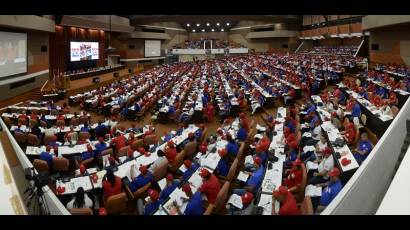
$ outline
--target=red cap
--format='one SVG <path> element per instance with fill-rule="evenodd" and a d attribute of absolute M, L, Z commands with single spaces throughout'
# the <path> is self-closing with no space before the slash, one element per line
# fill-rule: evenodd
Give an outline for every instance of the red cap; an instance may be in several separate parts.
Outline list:
<path fill-rule="evenodd" d="M 278 189 L 273 191 L 273 196 L 277 198 L 277 197 L 282 196 L 286 196 L 288 193 L 288 191 L 286 187 L 281 185 Z"/>
<path fill-rule="evenodd" d="M 150 189 L 148 190 L 148 194 L 151 200 L 153 201 L 157 201 L 159 198 L 159 194 L 156 190 Z"/>
<path fill-rule="evenodd" d="M 130 158 L 134 156 L 133 153 L 134 152 L 130 147 L 128 150 L 128 157 L 130 157 Z"/>
<path fill-rule="evenodd" d="M 347 128 L 352 129 L 355 127 L 353 123 L 349 123 L 347 126 Z"/>
<path fill-rule="evenodd" d="M 92 147 L 89 143 L 87 146 L 87 151 L 91 152 L 92 150 L 93 152 Z"/>
<path fill-rule="evenodd" d="M 255 147 L 255 151 L 258 152 L 262 152 L 263 150 L 263 146 L 262 148 L 261 144 L 257 144 Z"/>
<path fill-rule="evenodd" d="M 112 156 L 111 155 L 108 159 L 108 160 L 111 165 L 115 163 L 115 158 Z"/>
<path fill-rule="evenodd" d="M 289 127 L 285 126 L 284 129 L 285 136 L 286 135 L 288 135 L 291 131 Z"/>
<path fill-rule="evenodd" d="M 139 170 L 143 176 L 144 175 L 146 174 L 148 170 L 147 166 L 143 165 L 142 164 L 139 168 Z"/>
<path fill-rule="evenodd" d="M 341 160 L 341 164 L 344 166 L 346 166 L 350 164 L 351 162 L 351 160 L 346 158 L 344 158 Z"/>
<path fill-rule="evenodd" d="M 337 113 L 336 112 L 332 112 L 331 116 L 332 114 L 332 117 L 337 117 Z"/>
<path fill-rule="evenodd" d="M 84 164 L 80 164 L 80 168 L 79 166 L 80 172 L 82 174 L 84 174 L 86 170 L 86 168 Z"/>
<path fill-rule="evenodd" d="M 104 138 L 103 137 L 99 137 L 98 140 L 100 142 L 104 142 Z"/>
<path fill-rule="evenodd" d="M 99 215 L 107 215 L 107 212 L 105 208 L 104 207 L 100 207 L 102 208 L 99 208 L 99 213 L 98 211 Z"/>
<path fill-rule="evenodd" d="M 227 150 L 225 149 L 220 149 L 219 148 L 218 153 L 220 156 L 221 157 L 225 157 L 227 154 Z"/>
<path fill-rule="evenodd" d="M 187 193 L 191 192 L 191 188 L 189 184 L 190 183 L 185 183 L 182 187 L 182 191 L 186 193 Z"/>
<path fill-rule="evenodd" d="M 329 177 L 339 176 L 340 174 L 340 170 L 336 167 L 334 167 L 328 174 Z"/>
<path fill-rule="evenodd" d="M 247 204 L 251 203 L 254 197 L 254 195 L 250 192 L 246 192 L 245 194 L 241 196 L 241 197 L 243 204 L 247 205 Z"/>
<path fill-rule="evenodd" d="M 202 168 L 199 174 L 201 177 L 207 177 L 211 174 L 210 173 L 206 168 Z"/>
<path fill-rule="evenodd" d="M 205 154 L 207 151 L 207 146 L 203 145 L 200 145 L 199 150 L 201 153 Z"/>
<path fill-rule="evenodd" d="M 303 163 L 302 162 L 298 157 L 296 160 L 292 162 L 292 165 L 295 166 L 299 166 Z"/>
<path fill-rule="evenodd" d="M 323 150 L 323 154 L 328 155 L 329 155 L 333 152 L 332 151 L 330 147 L 325 147 L 324 152 Z"/>
<path fill-rule="evenodd" d="M 174 146 L 174 142 L 171 140 L 167 142 L 167 144 L 169 147 L 173 147 Z"/>
<path fill-rule="evenodd" d="M 258 164 L 256 165 L 261 165 L 262 161 L 260 157 L 256 156 L 254 159 L 254 163 Z"/>
<path fill-rule="evenodd" d="M 142 154 L 145 154 L 145 149 L 143 147 L 140 147 L 137 149 L 138 151 L 139 152 Z"/>
<path fill-rule="evenodd" d="M 291 142 L 296 140 L 296 136 L 292 133 L 291 134 L 290 133 L 286 139 L 287 139 L 287 142 Z"/>
<path fill-rule="evenodd" d="M 192 167 L 192 161 L 188 160 L 184 160 L 183 163 L 185 166 L 185 167 L 190 168 Z"/>
<path fill-rule="evenodd" d="M 174 178 L 172 174 L 170 173 L 169 172 L 166 176 L 166 180 L 169 181 L 173 181 Z"/>

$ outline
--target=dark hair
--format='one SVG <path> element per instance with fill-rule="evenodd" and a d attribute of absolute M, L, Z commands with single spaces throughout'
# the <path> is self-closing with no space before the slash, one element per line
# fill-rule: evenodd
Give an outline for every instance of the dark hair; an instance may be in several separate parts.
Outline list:
<path fill-rule="evenodd" d="M 112 169 L 107 169 L 106 176 L 108 182 L 110 183 L 112 187 L 115 185 L 115 177 L 114 173 Z"/>
<path fill-rule="evenodd" d="M 160 157 L 165 156 L 165 154 L 162 150 L 158 150 L 157 153 L 158 157 L 159 155 Z"/>
<path fill-rule="evenodd" d="M 78 208 L 83 208 L 83 207 L 85 203 L 84 199 L 85 197 L 85 193 L 83 187 L 79 187 L 77 190 L 76 195 L 75 193 L 75 198 L 74 202 L 73 207 Z"/>

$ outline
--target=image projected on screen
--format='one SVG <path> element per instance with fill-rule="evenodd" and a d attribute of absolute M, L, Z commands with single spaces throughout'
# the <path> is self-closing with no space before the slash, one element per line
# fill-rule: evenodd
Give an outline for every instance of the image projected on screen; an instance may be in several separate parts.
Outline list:
<path fill-rule="evenodd" d="M 98 42 L 70 42 L 70 52 L 71 56 L 70 60 L 73 61 L 97 60 L 99 55 L 99 46 Z"/>
<path fill-rule="evenodd" d="M 0 32 L 0 77 L 5 77 L 18 74 L 25 73 L 27 72 L 27 34 L 22 33 Z"/>
<path fill-rule="evenodd" d="M 156 57 L 160 56 L 161 52 L 161 41 L 159 40 L 145 40 L 145 57 Z"/>

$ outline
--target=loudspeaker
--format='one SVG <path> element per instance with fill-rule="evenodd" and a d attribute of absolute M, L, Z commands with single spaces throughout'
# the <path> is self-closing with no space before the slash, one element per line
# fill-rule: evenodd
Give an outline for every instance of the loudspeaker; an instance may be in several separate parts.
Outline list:
<path fill-rule="evenodd" d="M 41 45 L 41 52 L 47 52 L 47 46 L 43 45 L 42 47 Z"/>
<path fill-rule="evenodd" d="M 114 77 L 119 77 L 119 73 L 117 72 L 115 72 L 114 75 Z"/>

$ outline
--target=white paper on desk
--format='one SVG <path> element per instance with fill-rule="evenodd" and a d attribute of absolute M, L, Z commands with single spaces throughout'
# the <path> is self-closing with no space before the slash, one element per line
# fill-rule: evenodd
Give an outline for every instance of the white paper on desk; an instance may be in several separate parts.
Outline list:
<path fill-rule="evenodd" d="M 109 164 L 108 159 L 110 156 L 111 155 L 103 155 L 102 157 L 103 163 L 104 165 L 108 165 Z"/>
<path fill-rule="evenodd" d="M 186 166 L 183 164 L 179 167 L 179 170 L 183 173 L 185 173 L 187 170 Z M 198 155 L 199 155 L 199 154 L 198 153 Z"/>
<path fill-rule="evenodd" d="M 310 146 L 306 146 L 303 148 L 303 152 L 304 152 L 307 153 L 305 152 L 315 151 L 315 147 L 312 145 L 308 145 Z"/>
<path fill-rule="evenodd" d="M 312 137 L 312 134 L 310 132 L 306 132 L 302 134 L 302 137 L 309 137 L 307 138 Z"/>
<path fill-rule="evenodd" d="M 266 211 L 272 210 L 272 195 L 268 194 L 261 194 L 258 205 L 259 207 L 263 207 Z"/>
<path fill-rule="evenodd" d="M 251 155 L 249 155 L 245 157 L 244 165 L 245 164 L 253 164 L 254 162 L 253 156 Z"/>
<path fill-rule="evenodd" d="M 232 194 L 229 199 L 227 203 L 230 204 L 231 204 L 236 207 L 240 209 L 244 208 L 243 207 L 243 204 L 241 196 L 240 196 L 236 194 Z"/>
<path fill-rule="evenodd" d="M 97 169 L 95 168 L 90 168 L 86 170 L 88 174 L 96 173 L 97 171 Z"/>
<path fill-rule="evenodd" d="M 318 186 L 311 185 L 307 185 L 309 186 L 306 186 L 305 191 L 305 196 L 316 197 L 320 197 L 322 194 L 322 188 Z"/>
<path fill-rule="evenodd" d="M 261 127 L 258 123 L 256 126 L 256 127 L 257 130 L 261 131 L 265 131 L 266 129 L 266 127 L 262 126 Z"/>
<path fill-rule="evenodd" d="M 122 156 L 120 157 L 119 158 L 119 159 L 121 163 L 125 161 L 127 157 L 128 156 Z"/>
<path fill-rule="evenodd" d="M 162 191 L 165 187 L 166 185 L 166 178 L 161 179 L 159 182 L 158 180 L 158 184 Z"/>
<path fill-rule="evenodd" d="M 263 135 L 259 134 L 257 134 L 253 137 L 255 138 L 262 139 L 263 137 Z"/>
<path fill-rule="evenodd" d="M 175 189 L 170 195 L 170 198 L 176 201 L 178 206 L 181 207 L 184 202 L 183 198 L 185 199 L 189 199 L 185 193 L 186 192 L 184 192 L 179 188 Z"/>
<path fill-rule="evenodd" d="M 307 171 L 312 170 L 318 169 L 318 163 L 313 162 L 309 161 L 306 163 L 306 169 Z"/>
<path fill-rule="evenodd" d="M 245 182 L 248 180 L 249 176 L 249 174 L 245 173 L 242 171 L 240 171 L 237 177 L 238 180 Z"/>

